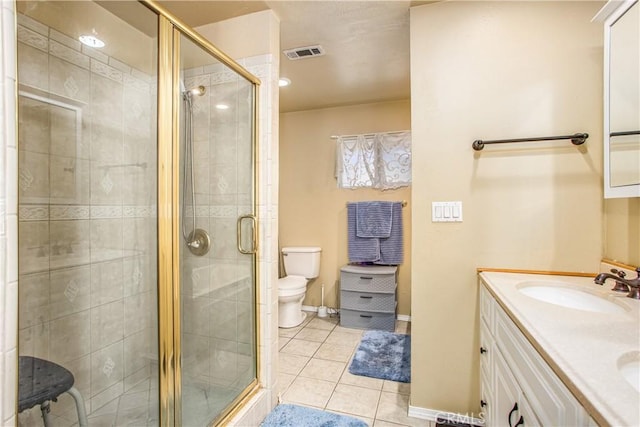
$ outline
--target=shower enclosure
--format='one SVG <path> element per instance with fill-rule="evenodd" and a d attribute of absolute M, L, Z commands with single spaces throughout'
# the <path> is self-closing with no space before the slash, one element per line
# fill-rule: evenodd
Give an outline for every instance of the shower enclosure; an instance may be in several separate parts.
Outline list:
<path fill-rule="evenodd" d="M 153 2 L 17 1 L 18 18 L 19 262 L 19 354 L 55 362 L 73 373 L 76 387 L 83 397 L 90 425 L 173 425 L 198 426 L 216 424 L 257 387 L 256 263 L 255 176 L 256 101 L 258 80 Z M 54 425 L 71 425 L 78 421 L 73 400 L 66 393 L 50 406 Z M 24 426 L 41 424 L 39 407 L 21 411 L 18 422 Z"/>

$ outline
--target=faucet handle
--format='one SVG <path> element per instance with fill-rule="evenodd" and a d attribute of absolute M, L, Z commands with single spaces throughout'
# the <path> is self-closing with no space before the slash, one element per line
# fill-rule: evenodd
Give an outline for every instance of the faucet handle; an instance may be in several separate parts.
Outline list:
<path fill-rule="evenodd" d="M 613 268 L 609 271 L 611 271 L 611 273 L 618 275 L 618 277 L 622 278 L 626 277 L 626 273 L 624 271 Z"/>
<path fill-rule="evenodd" d="M 626 283 L 616 280 L 615 285 L 611 290 L 613 291 L 629 293 L 629 287 Z M 613 268 L 610 271 L 621 279 L 623 279 L 626 277 L 626 273 L 624 271 Z"/>

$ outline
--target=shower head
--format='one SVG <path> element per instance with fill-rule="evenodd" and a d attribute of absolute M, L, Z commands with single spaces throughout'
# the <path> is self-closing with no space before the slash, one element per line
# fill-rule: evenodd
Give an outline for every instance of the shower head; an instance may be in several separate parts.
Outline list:
<path fill-rule="evenodd" d="M 188 97 L 190 97 L 194 95 L 199 96 L 205 95 L 206 89 L 204 86 L 200 85 L 201 86 L 194 87 L 190 89 L 183 91 L 183 96 Z"/>

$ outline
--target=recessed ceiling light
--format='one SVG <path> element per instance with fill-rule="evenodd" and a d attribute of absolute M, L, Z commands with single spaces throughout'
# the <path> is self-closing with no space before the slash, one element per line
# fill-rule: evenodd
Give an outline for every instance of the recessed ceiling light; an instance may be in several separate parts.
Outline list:
<path fill-rule="evenodd" d="M 220 110 L 226 110 L 230 108 L 229 105 L 221 103 L 217 104 L 216 103 L 215 107 Z"/>
<path fill-rule="evenodd" d="M 79 37 L 79 41 L 84 44 L 90 47 L 95 48 L 101 48 L 105 46 L 105 42 L 93 35 L 82 35 Z"/>
<path fill-rule="evenodd" d="M 291 80 L 283 77 L 279 79 L 279 86 L 281 87 L 285 87 L 290 85 L 291 84 Z"/>

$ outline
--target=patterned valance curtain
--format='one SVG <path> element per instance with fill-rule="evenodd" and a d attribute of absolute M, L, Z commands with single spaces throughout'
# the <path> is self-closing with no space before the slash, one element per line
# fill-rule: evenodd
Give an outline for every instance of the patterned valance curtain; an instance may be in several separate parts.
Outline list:
<path fill-rule="evenodd" d="M 401 132 L 360 135 L 342 136 L 337 138 L 336 177 L 338 187 L 350 189 L 360 188 L 392 189 L 409 186 L 411 182 L 411 132 Z"/>

